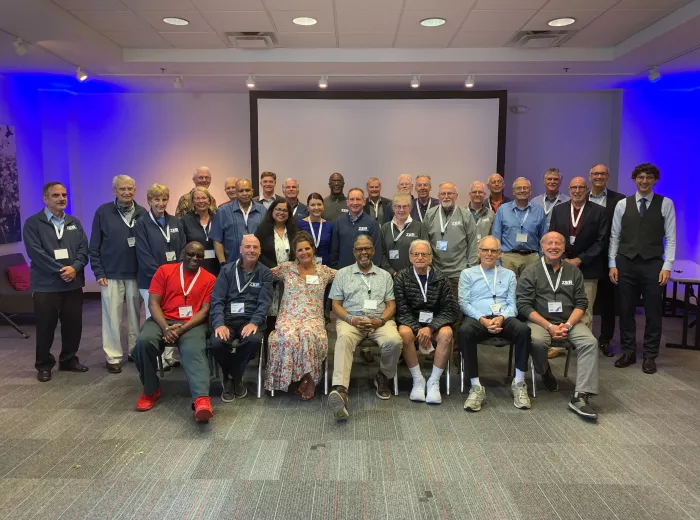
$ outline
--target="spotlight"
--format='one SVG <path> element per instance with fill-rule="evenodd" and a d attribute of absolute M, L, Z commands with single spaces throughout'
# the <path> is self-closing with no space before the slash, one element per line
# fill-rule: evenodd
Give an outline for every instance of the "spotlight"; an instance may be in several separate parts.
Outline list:
<path fill-rule="evenodd" d="M 17 38 L 13 43 L 13 46 L 15 51 L 17 55 L 21 56 L 25 55 L 28 51 L 28 49 L 25 43 L 21 38 Z"/>
<path fill-rule="evenodd" d="M 254 76 L 250 75 L 249 75 L 246 81 L 246 86 L 250 89 L 251 89 L 255 88 L 256 84 Z"/>
<path fill-rule="evenodd" d="M 184 86 L 184 81 L 182 76 L 178 77 L 174 80 L 174 88 L 178 89 L 182 89 Z"/>
<path fill-rule="evenodd" d="M 473 88 L 475 84 L 475 80 L 473 75 L 468 75 L 465 81 L 465 87 L 468 88 Z"/>
<path fill-rule="evenodd" d="M 410 83 L 411 88 L 413 88 L 415 89 L 420 87 L 420 79 L 418 75 L 414 75 Z"/>
<path fill-rule="evenodd" d="M 79 67 L 76 70 L 76 77 L 80 82 L 84 82 L 88 78 L 88 74 Z"/>
<path fill-rule="evenodd" d="M 326 89 L 328 86 L 328 80 L 327 76 L 322 76 L 319 80 L 318 84 L 319 88 L 324 89 Z"/>
<path fill-rule="evenodd" d="M 650 82 L 654 83 L 660 80 L 661 78 L 661 74 L 659 70 L 658 66 L 654 66 L 650 70 L 648 74 L 648 78 Z"/>

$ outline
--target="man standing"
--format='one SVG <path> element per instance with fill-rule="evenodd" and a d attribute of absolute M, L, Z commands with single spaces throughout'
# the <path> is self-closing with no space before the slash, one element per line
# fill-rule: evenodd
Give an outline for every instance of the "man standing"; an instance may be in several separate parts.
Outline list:
<path fill-rule="evenodd" d="M 347 203 L 348 213 L 337 218 L 333 227 L 329 263 L 334 269 L 340 269 L 351 265 L 355 263 L 353 244 L 358 235 L 367 235 L 371 238 L 374 245 L 373 252 L 373 261 L 376 266 L 381 265 L 381 247 L 380 242 L 381 234 L 379 225 L 375 219 L 363 211 L 364 205 L 364 192 L 359 188 L 353 188 L 348 191 Z"/>
<path fill-rule="evenodd" d="M 192 198 L 194 192 L 194 188 L 184 195 L 182 195 L 178 201 L 175 214 L 176 217 L 181 219 L 186 214 L 194 210 L 194 206 Z M 206 166 L 200 166 L 194 170 L 192 179 L 195 187 L 200 186 L 208 189 L 211 183 L 211 174 L 209 168 Z M 217 205 L 215 200 L 212 196 L 211 199 L 210 211 L 215 214 L 217 210 Z"/>
<path fill-rule="evenodd" d="M 577 357 L 576 383 L 574 393 L 569 403 L 569 408 L 584 418 L 595 420 L 599 417 L 589 402 L 589 398 L 598 393 L 598 351 L 597 342 L 589 329 L 580 322 L 585 312 L 587 305 L 582 273 L 571 264 L 561 261 L 565 248 L 565 238 L 557 232 L 548 232 L 541 240 L 543 255 L 540 261 L 528 267 L 519 279 L 516 291 L 516 302 L 519 314 L 526 319 L 531 331 L 532 349 L 531 355 L 535 369 L 541 375 L 544 386 L 550 391 L 558 391 L 558 384 L 551 371 L 547 357 L 548 350 L 553 343 L 568 340 L 575 350 Z"/>
<path fill-rule="evenodd" d="M 398 179 L 397 188 L 397 193 L 407 193 L 413 197 L 412 193 L 413 189 L 413 184 L 411 176 L 407 174 L 401 174 Z"/>
<path fill-rule="evenodd" d="M 238 179 L 235 177 L 229 177 L 225 179 L 224 189 L 226 194 L 229 200 L 220 205 L 219 208 L 224 205 L 237 199 L 237 197 L 235 185 Z"/>
<path fill-rule="evenodd" d="M 546 225 L 548 229 L 551 218 L 551 213 L 554 207 L 569 200 L 568 196 L 559 192 L 563 177 L 557 168 L 549 168 L 544 175 L 545 193 L 537 196 L 532 200 L 532 204 L 540 206 L 544 209 L 547 221 Z"/>
<path fill-rule="evenodd" d="M 413 201 L 413 205 L 411 211 L 411 217 L 415 220 L 422 222 L 428 210 L 432 207 L 439 205 L 439 200 L 436 198 L 432 198 L 430 194 L 432 188 L 430 175 L 425 174 L 421 174 L 416 177 L 415 187 L 417 196 Z"/>
<path fill-rule="evenodd" d="M 66 214 L 67 194 L 65 186 L 57 182 L 48 182 L 42 190 L 45 209 L 27 219 L 23 231 L 23 239 L 30 261 L 30 283 L 34 305 L 36 324 L 36 359 L 37 379 L 41 382 L 48 382 L 52 376 L 51 371 L 56 362 L 50 351 L 59 318 L 61 322 L 62 349 L 59 358 L 59 370 L 75 372 L 86 372 L 88 367 L 80 363 L 77 355 L 82 333 L 82 288 L 85 284 L 84 268 L 88 261 L 88 241 L 80 221 Z"/>
<path fill-rule="evenodd" d="M 332 309 L 337 318 L 336 325 L 337 337 L 333 362 L 334 366 L 332 384 L 334 388 L 328 397 L 328 406 L 338 420 L 349 418 L 348 403 L 348 393 L 354 350 L 363 338 L 368 337 L 377 343 L 381 349 L 380 368 L 374 380 L 377 398 L 388 400 L 391 395 L 387 381 L 396 376 L 396 367 L 402 343 L 394 320 L 395 302 L 392 277 L 385 271 L 373 264 L 372 259 L 375 252 L 372 238 L 366 235 L 358 235 L 353 242 L 355 263 L 337 271 L 329 296 L 332 302 Z"/>
<path fill-rule="evenodd" d="M 523 177 L 518 177 L 513 184 L 514 201 L 508 202 L 501 206 L 495 216 L 492 235 L 500 241 L 503 254 L 501 260 L 502 266 L 513 271 L 518 278 L 526 267 L 538 261 L 539 243 L 540 239 L 547 231 L 547 223 L 543 208 L 532 204 L 529 200 L 531 189 L 530 181 Z"/>
<path fill-rule="evenodd" d="M 301 220 L 309 215 L 309 211 L 306 205 L 300 202 L 298 198 L 299 192 L 299 182 L 295 179 L 289 178 L 284 181 L 283 188 L 283 193 L 292 217 L 297 220 Z"/>
<path fill-rule="evenodd" d="M 276 179 L 276 173 L 269 171 L 263 171 L 260 175 L 261 194 L 254 200 L 263 206 L 267 210 L 274 200 L 284 200 L 284 198 L 276 194 L 275 195 Z"/>
<path fill-rule="evenodd" d="M 134 202 L 135 190 L 135 181 L 127 175 L 119 175 L 113 178 L 113 192 L 116 199 L 99 207 L 94 216 L 89 246 L 90 263 L 97 282 L 100 286 L 102 306 L 102 341 L 106 359 L 106 370 L 111 373 L 121 373 L 122 350 L 120 330 L 124 303 L 126 303 L 128 329 L 127 341 L 129 357 L 133 351 L 140 327 L 139 323 L 141 302 L 137 281 L 138 268 L 133 227 L 138 220 L 147 214 L 147 210 Z"/>
<path fill-rule="evenodd" d="M 512 200 L 503 194 L 504 186 L 504 178 L 499 174 L 494 172 L 488 179 L 487 184 L 490 194 L 488 201 L 489 205 L 494 213 L 497 213 L 499 207 L 503 204 Z"/>
<path fill-rule="evenodd" d="M 614 356 L 610 343 L 614 335 L 616 315 L 619 304 L 618 290 L 608 277 L 608 269 L 605 268 L 598 282 L 596 304 L 601 314 L 601 327 L 598 339 L 600 351 L 607 357 Z M 625 198 L 622 194 L 609 189 L 607 185 L 610 177 L 609 168 L 603 164 L 596 164 L 591 169 L 589 175 L 592 187 L 589 197 L 590 201 L 601 206 L 605 209 L 607 226 L 604 247 L 607 262 L 607 254 L 609 247 L 611 228 L 616 204 Z"/>
<path fill-rule="evenodd" d="M 371 177 L 366 184 L 368 197 L 364 207 L 364 212 L 371 216 L 377 221 L 380 226 L 391 221 L 393 217 L 392 204 L 392 200 L 381 196 L 381 183 L 379 179 L 375 177 Z"/>
<path fill-rule="evenodd" d="M 330 189 L 330 195 L 324 199 L 324 210 L 322 216 L 323 219 L 333 222 L 340 216 L 348 213 L 348 208 L 346 202 L 346 197 L 343 192 L 345 183 L 343 177 L 340 173 L 334 172 L 329 178 L 328 184 Z"/>
<path fill-rule="evenodd" d="M 656 372 L 655 359 L 658 355 L 661 337 L 663 307 L 660 289 L 668 283 L 675 256 L 676 242 L 676 219 L 673 201 L 653 192 L 653 188 L 660 177 L 660 171 L 656 166 L 646 163 L 637 166 L 631 174 L 637 187 L 636 194 L 620 201 L 616 206 L 613 219 L 609 255 L 609 275 L 612 282 L 619 285 L 619 293 L 621 305 L 620 326 L 622 356 L 616 360 L 615 367 L 623 368 L 636 363 L 636 334 L 635 311 L 640 294 L 643 298 L 646 320 L 644 338 L 642 370 L 649 375 Z"/>
<path fill-rule="evenodd" d="M 477 242 L 483 238 L 490 235 L 492 230 L 495 214 L 488 204 L 484 204 L 484 200 L 486 196 L 485 187 L 482 181 L 474 181 L 470 187 L 470 200 L 469 209 L 475 221 L 477 232 Z"/>
<path fill-rule="evenodd" d="M 242 240 L 239 260 L 223 267 L 215 284 L 212 296 L 211 325 L 214 332 L 211 342 L 212 354 L 222 368 L 224 381 L 223 386 L 222 401 L 231 402 L 236 398 L 246 397 L 247 390 L 242 381 L 246 366 L 260 349 L 260 345 L 265 335 L 267 313 L 272 301 L 272 292 L 273 278 L 270 269 L 258 262 L 261 250 L 259 240 L 253 235 L 245 235 Z M 234 345 L 236 352 L 231 352 Z"/>
<path fill-rule="evenodd" d="M 406 193 L 399 193 L 393 197 L 393 210 L 394 216 L 391 222 L 387 222 L 381 226 L 381 237 L 382 259 L 381 267 L 394 276 L 397 272 L 411 265 L 409 251 L 411 244 L 417 239 L 427 240 L 428 236 L 424 226 L 420 221 L 413 220 L 410 215 L 411 201 L 410 195 Z"/>
<path fill-rule="evenodd" d="M 210 232 L 210 236 L 214 241 L 215 254 L 220 263 L 234 262 L 238 260 L 242 237 L 249 234 L 254 234 L 265 215 L 266 209 L 259 203 L 252 201 L 252 183 L 247 179 L 239 179 L 236 184 L 237 199 L 226 205 L 214 216 Z"/>

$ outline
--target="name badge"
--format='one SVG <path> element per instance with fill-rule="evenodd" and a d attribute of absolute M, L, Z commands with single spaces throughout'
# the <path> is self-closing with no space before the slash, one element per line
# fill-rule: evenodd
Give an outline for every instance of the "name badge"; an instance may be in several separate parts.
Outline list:
<path fill-rule="evenodd" d="M 68 250 L 66 249 L 58 249 L 54 250 L 54 255 L 56 260 L 67 259 L 69 258 Z"/>
<path fill-rule="evenodd" d="M 358 231 L 361 232 L 366 232 L 368 231 L 368 227 L 364 226 L 360 227 L 358 227 Z"/>
<path fill-rule="evenodd" d="M 319 276 L 317 275 L 306 275 L 306 283 L 308 284 L 319 285 L 320 283 Z"/>
<path fill-rule="evenodd" d="M 376 310 L 378 304 L 376 300 L 364 300 L 363 308 L 366 310 Z"/>
<path fill-rule="evenodd" d="M 135 247 L 135 237 L 128 237 L 127 239 L 128 247 Z"/>
<path fill-rule="evenodd" d="M 431 312 L 424 311 L 420 311 L 418 320 L 420 323 L 424 323 L 428 324 L 432 322 L 433 317 L 433 313 Z"/>
<path fill-rule="evenodd" d="M 528 241 L 528 234 L 526 233 L 518 233 L 516 236 L 516 242 L 520 243 L 524 243 Z"/>
<path fill-rule="evenodd" d="M 179 312 L 179 317 L 182 318 L 189 318 L 193 316 L 193 310 L 192 306 L 181 306 L 178 308 Z"/>
<path fill-rule="evenodd" d="M 245 312 L 245 304 L 243 303 L 231 303 L 231 313 L 234 314 L 240 314 Z"/>
<path fill-rule="evenodd" d="M 166 260 L 167 262 L 171 262 L 176 260 L 176 253 L 173 251 L 166 251 L 165 254 Z"/>
<path fill-rule="evenodd" d="M 562 302 L 553 301 L 555 302 L 548 302 L 548 312 L 553 313 L 559 313 L 563 312 Z"/>
<path fill-rule="evenodd" d="M 437 240 L 436 245 L 437 250 L 442 251 L 447 251 L 447 247 L 448 243 L 447 241 L 438 241 Z"/>
<path fill-rule="evenodd" d="M 315 264 L 320 265 L 322 264 L 322 257 L 315 257 L 314 260 Z"/>
<path fill-rule="evenodd" d="M 211 249 L 207 250 L 205 250 L 204 257 L 206 259 L 214 259 L 215 257 L 215 250 Z"/>
<path fill-rule="evenodd" d="M 569 239 L 570 244 L 573 245 L 575 244 L 576 237 L 574 236 L 570 236 Z"/>
<path fill-rule="evenodd" d="M 389 250 L 389 259 L 394 260 L 398 260 L 399 258 L 399 250 Z"/>
<path fill-rule="evenodd" d="M 499 315 L 502 314 L 502 304 L 500 303 L 490 304 L 491 313 L 495 315 Z"/>

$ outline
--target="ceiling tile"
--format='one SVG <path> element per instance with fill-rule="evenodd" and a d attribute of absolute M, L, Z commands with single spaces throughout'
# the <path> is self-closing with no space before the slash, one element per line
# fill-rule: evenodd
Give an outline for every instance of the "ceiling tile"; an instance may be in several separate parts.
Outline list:
<path fill-rule="evenodd" d="M 375 33 L 388 32 L 395 33 L 397 28 L 398 22 L 401 12 L 399 11 L 351 11 L 339 14 L 337 22 L 338 32 L 343 33 Z"/>
<path fill-rule="evenodd" d="M 124 11 L 129 9 L 119 0 L 52 0 L 59 6 L 67 10 L 104 11 Z"/>
<path fill-rule="evenodd" d="M 195 7 L 201 11 L 264 11 L 264 7 L 261 0 L 192 0 Z"/>
<path fill-rule="evenodd" d="M 403 6 L 404 0 L 335 0 L 336 9 L 338 13 L 346 11 L 359 10 L 375 10 L 379 11 L 396 10 L 402 10 Z"/>
<path fill-rule="evenodd" d="M 216 33 L 206 32 L 160 32 L 161 36 L 176 48 L 187 49 L 199 49 L 222 48 L 226 48 L 227 46 Z"/>
<path fill-rule="evenodd" d="M 406 11 L 413 10 L 461 10 L 465 11 L 471 9 L 476 1 L 474 0 L 406 0 L 405 7 Z"/>
<path fill-rule="evenodd" d="M 283 47 L 325 48 L 336 47 L 336 37 L 334 33 L 283 33 L 277 33 L 279 45 Z"/>
<path fill-rule="evenodd" d="M 619 4 L 615 6 L 615 9 L 677 9 L 691 2 L 693 0 L 622 0 Z"/>
<path fill-rule="evenodd" d="M 391 48 L 393 44 L 394 33 L 341 33 L 339 36 L 340 47 L 347 48 Z"/>
<path fill-rule="evenodd" d="M 470 32 L 459 32 L 451 42 L 450 47 L 503 47 L 513 36 L 515 32 L 507 31 L 497 31 L 483 32 L 474 31 Z"/>
<path fill-rule="evenodd" d="M 288 11 L 305 10 L 328 11 L 332 11 L 333 7 L 332 0 L 262 0 L 268 11 Z"/>
<path fill-rule="evenodd" d="M 141 18 L 131 11 L 73 11 L 72 14 L 99 31 L 130 32 L 151 28 L 147 21 Z"/>
<path fill-rule="evenodd" d="M 522 28 L 533 16 L 538 11 L 532 10 L 514 10 L 510 11 L 488 10 L 473 10 L 467 17 L 461 28 L 461 31 L 516 31 Z"/>
<path fill-rule="evenodd" d="M 494 9 L 512 10 L 521 9 L 540 9 L 546 4 L 548 0 L 478 0 L 474 8 L 477 9 L 483 9 L 487 10 Z"/>
<path fill-rule="evenodd" d="M 600 9 L 582 10 L 573 10 L 541 10 L 522 28 L 525 30 L 549 30 L 554 29 L 547 24 L 550 20 L 562 17 L 572 17 L 576 19 L 575 23 L 565 28 L 572 30 L 580 29 L 587 25 L 606 11 Z"/>
<path fill-rule="evenodd" d="M 156 30 L 163 32 L 212 32 L 212 28 L 199 11 L 137 11 L 138 15 L 149 22 Z M 168 24 L 162 21 L 166 17 L 178 17 L 186 20 L 190 23 L 185 26 L 176 26 Z"/>
<path fill-rule="evenodd" d="M 610 10 L 597 19 L 569 40 L 565 46 L 591 46 L 600 47 L 603 42 L 607 45 L 616 45 L 657 21 L 672 12 L 672 10 Z"/>
<path fill-rule="evenodd" d="M 139 48 L 152 49 L 171 48 L 172 46 L 153 29 L 135 32 L 119 32 L 105 31 L 103 34 L 119 45 L 124 48 Z"/>
<path fill-rule="evenodd" d="M 422 34 L 425 33 L 448 33 L 452 35 L 459 29 L 469 11 L 435 10 L 437 11 L 405 11 L 401 19 L 399 30 L 401 32 Z M 444 25 L 436 27 L 424 27 L 419 24 L 421 20 L 433 17 L 445 18 L 446 22 Z"/>
<path fill-rule="evenodd" d="M 135 11 L 148 11 L 171 10 L 177 10 L 184 11 L 193 10 L 196 8 L 190 0 L 120 0 L 131 9 Z"/>
<path fill-rule="evenodd" d="M 238 12 L 216 11 L 208 11 L 202 13 L 204 17 L 217 32 L 267 32 L 274 31 L 274 27 L 265 11 L 245 11 Z"/>
<path fill-rule="evenodd" d="M 412 48 L 446 48 L 452 38 L 452 34 L 444 32 L 433 32 L 428 34 L 406 33 L 399 33 L 396 38 L 395 47 Z"/>
<path fill-rule="evenodd" d="M 328 33 L 335 32 L 335 25 L 332 11 L 316 11 L 306 10 L 304 11 L 272 11 L 270 12 L 277 31 L 281 32 L 320 33 Z M 302 26 L 294 24 L 292 20 L 298 17 L 311 17 L 316 19 L 318 23 L 312 26 Z"/>
<path fill-rule="evenodd" d="M 609 9 L 619 2 L 619 0 L 584 0 L 586 1 L 578 0 L 550 0 L 543 8 L 548 10 L 557 9 L 562 9 L 566 10 L 573 9 Z"/>

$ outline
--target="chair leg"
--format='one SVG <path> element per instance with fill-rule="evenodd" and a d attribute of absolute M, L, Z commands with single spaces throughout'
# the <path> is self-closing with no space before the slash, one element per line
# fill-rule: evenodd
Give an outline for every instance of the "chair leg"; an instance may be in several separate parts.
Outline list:
<path fill-rule="evenodd" d="M 1 317 L 5 320 L 19 333 L 25 338 L 23 339 L 28 339 L 31 337 L 23 331 L 10 317 L 1 311 L 0 312 L 0 317 Z"/>
<path fill-rule="evenodd" d="M 532 357 L 530 357 L 531 374 L 532 380 L 532 396 L 536 398 L 536 378 L 535 374 L 534 363 L 532 359 Z"/>
<path fill-rule="evenodd" d="M 164 378 L 165 374 L 163 364 L 163 356 L 158 354 L 157 358 L 157 362 L 159 373 L 160 378 Z"/>
<path fill-rule="evenodd" d="M 465 388 L 464 373 L 464 359 L 461 352 L 460 353 L 460 393 L 464 393 Z"/>
<path fill-rule="evenodd" d="M 264 363 L 265 351 L 265 342 L 264 339 L 261 343 L 259 355 L 258 375 L 257 380 L 257 397 L 259 400 L 262 396 L 263 383 L 262 372 Z"/>
<path fill-rule="evenodd" d="M 571 353 L 573 349 L 574 348 L 570 347 L 568 348 L 567 349 L 567 356 L 565 364 L 564 377 L 568 377 L 568 373 L 570 361 Z"/>
<path fill-rule="evenodd" d="M 397 396 L 399 395 L 398 376 L 398 366 L 397 369 L 394 379 L 394 395 Z"/>
<path fill-rule="evenodd" d="M 328 378 L 328 358 L 326 358 L 323 363 L 323 368 L 324 390 L 324 395 L 328 395 L 329 391 Z"/>
<path fill-rule="evenodd" d="M 450 395 L 450 386 L 451 380 L 450 382 L 451 361 L 451 356 L 450 356 L 447 361 L 445 372 L 446 374 L 446 395 Z"/>
<path fill-rule="evenodd" d="M 508 367 L 507 380 L 508 380 L 512 377 L 513 371 L 514 346 L 514 344 L 509 345 L 509 350 Z"/>

